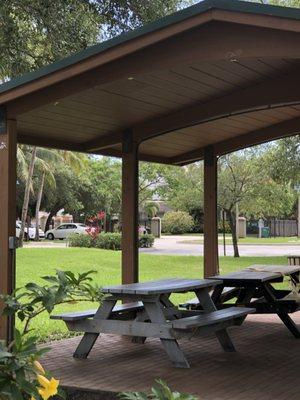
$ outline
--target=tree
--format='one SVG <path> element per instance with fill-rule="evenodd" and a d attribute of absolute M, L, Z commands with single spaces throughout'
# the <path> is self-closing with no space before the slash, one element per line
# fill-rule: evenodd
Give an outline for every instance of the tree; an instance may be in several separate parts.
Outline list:
<path fill-rule="evenodd" d="M 276 182 L 285 184 L 290 183 L 292 187 L 300 182 L 300 135 L 290 137 L 286 138 L 276 141 L 269 149 L 267 153 L 265 158 L 264 165 L 267 170 L 269 176 Z"/>
<path fill-rule="evenodd" d="M 218 204 L 227 214 L 231 231 L 234 251 L 234 257 L 239 257 L 239 253 L 237 241 L 236 226 L 236 209 L 237 205 L 244 204 L 246 205 L 251 196 L 250 189 L 257 185 L 259 180 L 257 173 L 256 155 L 250 150 L 224 156 L 219 159 L 218 172 Z"/>
<path fill-rule="evenodd" d="M 165 178 L 166 176 L 166 172 L 169 167 L 165 165 L 160 164 L 140 162 L 139 175 L 139 205 L 144 207 L 146 203 L 154 200 L 159 197 L 164 189 L 166 182 Z"/>
<path fill-rule="evenodd" d="M 175 11 L 180 7 L 188 6 L 190 1 L 170 0 L 147 0 L 142 2 L 137 0 L 55 0 L 50 2 L 42 0 L 1 0 L 0 5 L 0 49 L 1 55 L 0 80 L 6 80 L 36 69 L 86 48 L 91 45 L 103 40 L 150 22 Z"/>

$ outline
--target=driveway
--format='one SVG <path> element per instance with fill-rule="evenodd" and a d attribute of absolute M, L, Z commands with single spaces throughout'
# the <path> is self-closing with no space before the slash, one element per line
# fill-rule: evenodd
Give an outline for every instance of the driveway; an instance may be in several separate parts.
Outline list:
<path fill-rule="evenodd" d="M 154 247 L 149 249 L 140 249 L 140 252 L 158 255 L 191 255 L 196 256 L 203 255 L 203 244 L 195 243 L 191 243 L 194 240 L 199 242 L 199 237 L 187 236 L 182 235 L 178 236 L 163 236 L 155 241 Z M 239 251 L 241 256 L 283 256 L 300 254 L 300 245 L 296 244 L 271 244 L 267 245 L 261 244 L 262 245 L 248 244 L 239 244 Z M 233 249 L 232 244 L 226 244 L 226 255 L 233 255 Z M 221 257 L 223 254 L 223 245 L 219 245 L 219 253 Z M 189 241 L 190 243 L 182 243 L 185 241 Z"/>

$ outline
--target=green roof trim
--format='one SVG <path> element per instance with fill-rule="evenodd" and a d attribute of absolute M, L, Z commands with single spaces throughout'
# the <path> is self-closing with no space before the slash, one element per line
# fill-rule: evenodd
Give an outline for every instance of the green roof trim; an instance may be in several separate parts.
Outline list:
<path fill-rule="evenodd" d="M 15 78 L 0 85 L 0 93 L 2 93 L 23 85 L 55 72 L 92 57 L 118 45 L 125 43 L 131 40 L 180 22 L 192 17 L 210 10 L 215 9 L 237 12 L 266 15 L 296 20 L 300 20 L 300 9 L 262 4 L 245 1 L 235 0 L 206 0 L 172 14 L 155 21 L 135 30 L 133 30 L 101 43 L 91 46 L 84 50 L 48 65 L 42 68 Z"/>

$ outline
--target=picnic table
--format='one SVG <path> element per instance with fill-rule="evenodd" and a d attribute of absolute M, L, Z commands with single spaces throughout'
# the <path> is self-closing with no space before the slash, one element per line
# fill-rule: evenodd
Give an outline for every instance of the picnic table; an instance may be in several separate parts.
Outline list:
<path fill-rule="evenodd" d="M 213 280 L 220 279 L 220 284 L 214 288 L 211 296 L 218 309 L 223 309 L 227 307 L 232 307 L 232 304 L 224 303 L 224 291 L 230 287 L 231 295 L 226 297 L 226 301 L 235 299 L 234 305 L 255 308 L 255 313 L 260 314 L 268 313 L 277 314 L 279 317 L 295 338 L 300 338 L 300 330 L 289 315 L 290 314 L 300 310 L 299 276 L 300 266 L 282 265 L 253 265 L 246 269 L 225 275 L 220 275 L 212 277 Z M 289 277 L 294 286 L 294 290 L 280 289 L 273 284 L 282 282 L 285 276 Z"/>
<path fill-rule="evenodd" d="M 177 341 L 184 337 L 192 337 L 214 332 L 223 349 L 227 351 L 235 351 L 234 346 L 227 332 L 227 328 L 234 325 L 240 325 L 248 314 L 255 310 L 242 307 L 238 308 L 234 307 L 218 310 L 209 294 L 210 289 L 220 284 L 220 278 L 216 279 L 166 279 L 141 283 L 104 287 L 103 291 L 107 296 L 97 310 L 92 310 L 51 316 L 52 319 L 59 319 L 65 321 L 69 330 L 74 331 L 85 332 L 73 356 L 77 358 L 86 358 L 91 350 L 100 333 L 108 333 L 131 336 L 134 342 L 144 343 L 147 337 L 159 338 L 164 349 L 175 367 L 189 368 L 189 364 Z M 195 311 L 181 310 L 170 300 L 171 293 L 185 293 L 193 291 L 202 305 L 202 310 Z M 121 300 L 123 304 L 116 304 Z"/>

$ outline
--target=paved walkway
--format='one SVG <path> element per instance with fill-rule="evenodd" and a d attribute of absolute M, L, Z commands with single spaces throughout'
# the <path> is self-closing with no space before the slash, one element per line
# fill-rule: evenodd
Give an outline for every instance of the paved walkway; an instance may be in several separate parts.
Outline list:
<path fill-rule="evenodd" d="M 230 329 L 231 335 L 237 349 L 237 353 L 224 353 L 214 336 L 180 341 L 181 345 L 191 364 L 191 369 L 176 369 L 171 366 L 168 358 L 163 351 L 159 339 L 148 339 L 144 345 L 131 343 L 128 338 L 104 334 L 96 343 L 88 359 L 84 360 L 74 360 L 72 354 L 80 338 L 75 338 L 51 343 L 52 350 L 43 357 L 43 365 L 61 380 L 63 386 L 94 390 L 102 392 L 98 399 L 117 399 L 112 393 L 123 391 L 148 391 L 155 379 L 160 378 L 166 381 L 173 389 L 198 395 L 200 400 L 299 400 L 300 396 L 300 341 L 293 338 L 277 316 L 265 315 L 250 315 L 242 326 Z M 294 314 L 295 320 L 300 325 L 300 312 Z"/>

